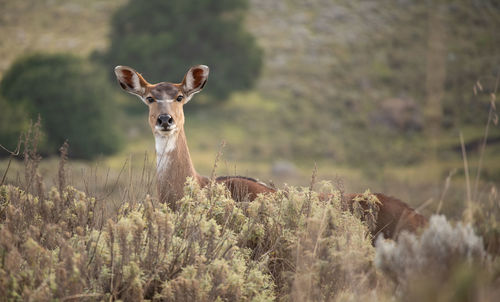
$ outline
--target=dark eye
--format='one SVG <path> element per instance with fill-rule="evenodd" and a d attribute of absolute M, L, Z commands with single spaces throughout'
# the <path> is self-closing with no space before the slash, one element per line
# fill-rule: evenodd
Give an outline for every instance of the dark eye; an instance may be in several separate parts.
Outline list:
<path fill-rule="evenodd" d="M 155 102 L 155 99 L 151 97 L 147 97 L 146 100 L 148 103 L 151 103 Z"/>
<path fill-rule="evenodd" d="M 176 100 L 179 102 L 183 100 L 184 97 L 181 95 L 179 95 Z"/>

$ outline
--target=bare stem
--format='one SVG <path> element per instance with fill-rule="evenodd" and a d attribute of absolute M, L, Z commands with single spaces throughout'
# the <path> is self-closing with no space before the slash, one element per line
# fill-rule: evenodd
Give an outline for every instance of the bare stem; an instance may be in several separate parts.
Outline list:
<path fill-rule="evenodd" d="M 469 174 L 469 170 L 467 157 L 465 147 L 463 136 L 462 132 L 459 133 L 461 146 L 462 151 L 462 155 L 464 164 L 464 169 L 466 181 L 467 201 L 467 206 L 470 207 L 471 203 L 471 190 Z"/>
<path fill-rule="evenodd" d="M 500 72 L 498 76 L 497 75 L 494 91 L 492 94 L 491 99 L 490 107 L 487 122 L 483 139 L 481 144 L 480 151 L 478 166 L 475 179 L 473 195 L 474 199 L 477 199 L 479 180 L 483 161 L 484 153 L 487 142 L 489 131 L 490 125 L 495 115 L 495 105 L 494 103 L 496 94 L 498 89 L 500 77 Z"/>

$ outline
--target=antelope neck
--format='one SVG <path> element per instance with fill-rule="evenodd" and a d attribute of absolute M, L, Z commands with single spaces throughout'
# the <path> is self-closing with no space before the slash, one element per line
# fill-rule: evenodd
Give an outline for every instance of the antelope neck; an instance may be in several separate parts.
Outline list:
<path fill-rule="evenodd" d="M 183 194 L 183 187 L 187 177 L 193 177 L 197 180 L 199 178 L 195 170 L 191 160 L 184 132 L 182 130 L 177 133 L 173 133 L 170 135 L 166 136 L 155 134 L 155 144 L 157 156 L 157 167 L 158 185 L 161 198 L 173 199 L 181 197 Z"/>
<path fill-rule="evenodd" d="M 163 170 L 167 170 L 169 166 L 172 159 L 171 156 L 175 148 L 176 150 L 177 137 L 176 135 L 164 136 L 159 134 L 155 134 L 155 145 L 157 160 L 157 170 L 160 175 Z"/>

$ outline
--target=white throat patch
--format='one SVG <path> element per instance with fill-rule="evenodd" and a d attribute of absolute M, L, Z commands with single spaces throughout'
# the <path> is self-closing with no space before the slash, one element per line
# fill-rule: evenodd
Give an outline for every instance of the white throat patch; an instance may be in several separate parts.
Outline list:
<path fill-rule="evenodd" d="M 158 174 L 162 174 L 162 172 L 168 169 L 171 163 L 170 153 L 175 149 L 176 145 L 177 136 L 175 135 L 164 136 L 159 134 L 155 134 L 155 144 L 157 160 L 157 170 Z"/>

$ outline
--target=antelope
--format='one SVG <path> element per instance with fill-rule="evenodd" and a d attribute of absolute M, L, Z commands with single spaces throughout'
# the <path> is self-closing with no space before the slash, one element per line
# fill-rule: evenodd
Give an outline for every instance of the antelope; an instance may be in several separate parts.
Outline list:
<path fill-rule="evenodd" d="M 191 177 L 203 188 L 211 182 L 208 178 L 197 173 L 191 159 L 184 129 L 185 120 L 183 106 L 202 90 L 207 82 L 210 69 L 204 65 L 198 65 L 190 68 L 185 75 L 181 83 L 162 82 L 155 84 L 148 83 L 143 76 L 132 68 L 125 66 L 117 66 L 114 70 L 119 84 L 123 90 L 139 97 L 149 108 L 149 122 L 155 141 L 157 165 L 157 188 L 159 200 L 168 204 L 173 210 L 177 208 L 176 203 L 183 195 L 186 178 Z M 399 231 L 404 229 L 414 231 L 426 224 L 426 219 L 400 200 L 378 193 L 376 195 L 380 202 L 379 211 L 375 227 L 371 232 L 374 237 L 383 232 L 386 238 L 395 237 Z M 235 201 L 254 200 L 258 194 L 267 194 L 277 192 L 274 188 L 252 178 L 239 176 L 223 176 L 215 179 L 216 182 L 225 184 Z M 346 203 L 352 206 L 354 199 L 361 194 L 350 194 L 343 197 Z M 362 204 L 363 208 L 369 206 Z"/>

